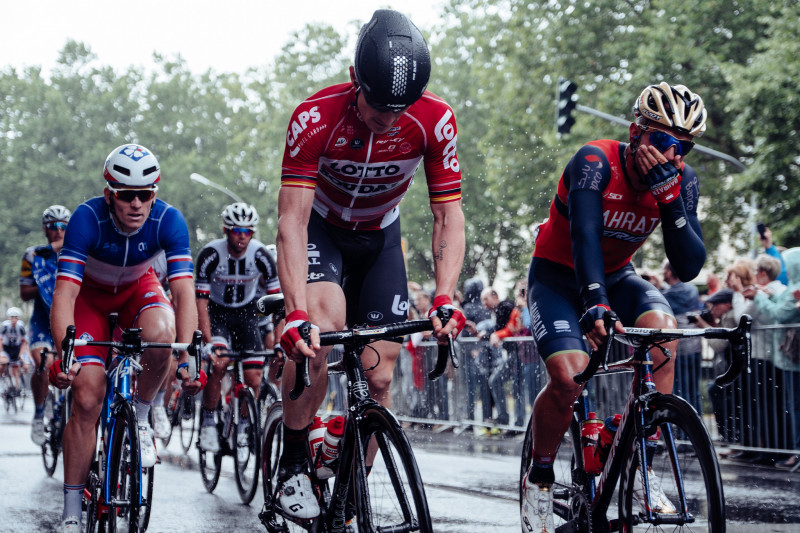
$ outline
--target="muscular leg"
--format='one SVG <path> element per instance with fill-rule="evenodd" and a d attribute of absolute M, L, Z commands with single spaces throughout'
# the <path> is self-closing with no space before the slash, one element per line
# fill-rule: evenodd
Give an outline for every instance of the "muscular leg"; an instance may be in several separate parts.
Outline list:
<path fill-rule="evenodd" d="M 244 383 L 252 389 L 254 395 L 257 399 L 259 394 L 263 373 L 263 368 L 250 368 L 244 370 L 243 375 L 243 379 Z"/>
<path fill-rule="evenodd" d="M 141 361 L 143 370 L 138 379 L 137 386 L 137 395 L 144 401 L 151 402 L 155 397 L 168 371 L 172 350 L 167 348 L 165 349 L 147 349 L 142 356 Z M 142 311 L 135 323 L 135 327 L 142 328 L 142 337 L 145 342 L 171 343 L 175 341 L 176 335 L 174 315 L 171 311 L 161 307 L 152 307 Z"/>
<path fill-rule="evenodd" d="M 31 387 L 34 403 L 34 405 L 39 406 L 45 403 L 48 390 L 48 370 L 52 362 L 52 356 L 48 354 L 45 366 L 45 371 L 40 374 L 38 372 L 41 362 L 42 353 L 45 347 L 38 347 L 31 350 L 31 356 L 35 363 L 35 368 L 31 377 Z"/>
<path fill-rule="evenodd" d="M 219 402 L 221 393 L 222 381 L 225 375 L 230 359 L 221 355 L 211 357 L 213 369 L 203 390 L 202 403 L 203 408 L 209 411 L 215 410 Z"/>
<path fill-rule="evenodd" d="M 98 365 L 84 365 L 72 385 L 72 411 L 65 429 L 63 440 L 64 464 L 64 483 L 72 485 L 79 485 L 85 483 L 96 447 L 97 425 L 105 392 L 106 380 L 105 369 Z"/>
<path fill-rule="evenodd" d="M 665 344 L 665 346 L 672 355 L 669 361 L 655 373 L 653 377 L 657 390 L 663 394 L 667 394 L 672 392 L 674 384 L 674 378 L 675 358 L 677 355 L 677 348 L 678 340 Z M 650 311 L 639 316 L 635 322 L 635 327 L 650 328 L 672 329 L 677 327 L 677 323 L 673 317 L 661 311 Z M 654 364 L 653 368 L 656 369 L 664 362 L 665 358 L 663 351 L 659 348 L 655 348 L 650 351 Z"/>
<path fill-rule="evenodd" d="M 394 368 L 401 349 L 401 345 L 395 342 L 385 341 L 380 341 L 373 345 L 380 355 L 380 362 L 377 367 L 366 372 L 366 376 L 369 383 L 369 389 L 372 397 L 382 405 L 391 409 L 391 396 L 390 391 L 393 375 Z M 362 355 L 362 362 L 365 370 L 375 365 L 377 361 L 377 357 L 371 349 L 365 349 Z"/>

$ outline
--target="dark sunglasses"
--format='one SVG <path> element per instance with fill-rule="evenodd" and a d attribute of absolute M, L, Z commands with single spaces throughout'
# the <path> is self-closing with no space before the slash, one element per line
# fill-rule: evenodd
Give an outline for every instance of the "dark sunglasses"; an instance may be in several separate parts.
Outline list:
<path fill-rule="evenodd" d="M 248 236 L 253 235 L 254 231 L 254 230 L 250 228 L 238 227 L 233 227 L 228 229 L 233 233 Z"/>
<path fill-rule="evenodd" d="M 402 106 L 382 104 L 376 102 L 369 98 L 364 91 L 363 92 L 359 87 L 358 92 L 363 96 L 365 101 L 369 107 L 380 113 L 392 112 L 396 113 L 400 113 L 406 110 L 410 106 Z"/>
<path fill-rule="evenodd" d="M 63 222 L 54 222 L 45 225 L 46 229 L 51 230 L 56 230 L 65 231 L 67 227 L 67 224 Z"/>
<path fill-rule="evenodd" d="M 116 199 L 128 203 L 132 202 L 137 197 L 142 203 L 152 200 L 156 194 L 159 187 L 155 186 L 149 189 L 115 189 L 109 186 L 108 188 Z"/>
<path fill-rule="evenodd" d="M 686 156 L 692 149 L 694 145 L 693 141 L 680 140 L 672 136 L 665 132 L 658 130 L 650 130 L 650 143 L 658 150 L 663 153 L 669 150 L 670 147 L 675 146 L 676 148 L 676 155 L 681 156 Z"/>

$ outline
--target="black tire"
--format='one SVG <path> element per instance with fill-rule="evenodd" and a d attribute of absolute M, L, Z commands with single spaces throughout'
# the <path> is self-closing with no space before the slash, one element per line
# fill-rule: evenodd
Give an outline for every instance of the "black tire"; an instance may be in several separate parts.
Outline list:
<path fill-rule="evenodd" d="M 637 531 L 657 532 L 662 531 L 706 531 L 716 533 L 723 533 L 726 527 L 724 494 L 719 468 L 713 444 L 704 425 L 693 407 L 683 399 L 672 395 L 661 395 L 652 402 L 652 409 L 645 414 L 648 428 L 660 427 L 661 433 L 651 464 L 653 471 L 659 478 L 661 488 L 672 504 L 680 510 L 680 502 L 675 465 L 682 474 L 688 512 L 695 518 L 691 524 L 672 523 L 659 525 L 647 524 L 635 527 L 640 515 L 637 511 L 641 505 L 634 496 L 636 471 L 640 463 L 640 446 L 636 441 L 628 453 L 634 453 L 630 470 L 623 469 L 620 480 L 619 507 L 620 531 L 626 532 Z M 671 439 L 664 439 L 668 434 L 685 436 L 687 442 L 676 443 Z M 671 523 L 679 517 L 677 513 L 666 516 Z M 674 448 L 675 466 L 669 448 Z"/>
<path fill-rule="evenodd" d="M 193 442 L 196 425 L 196 402 L 195 397 L 189 394 L 182 392 L 178 402 L 178 410 L 176 414 L 178 419 L 178 423 L 180 427 L 180 437 L 181 443 L 184 453 L 188 453 Z"/>
<path fill-rule="evenodd" d="M 113 424 L 109 440 L 108 470 L 107 470 L 109 493 L 105 495 L 108 506 L 107 527 L 109 533 L 124 532 L 134 533 L 140 531 L 141 476 L 140 454 L 137 417 L 131 405 L 123 402 L 109 424 Z"/>
<path fill-rule="evenodd" d="M 55 412 L 61 408 L 56 406 L 55 394 L 52 390 L 48 390 L 44 408 L 46 414 L 51 414 L 50 417 L 45 416 L 44 421 L 44 427 L 45 441 L 41 447 L 43 462 L 45 470 L 48 476 L 52 477 L 56 468 L 61 447 L 61 412 Z"/>
<path fill-rule="evenodd" d="M 381 406 L 370 406 L 364 410 L 358 423 L 361 437 L 360 451 L 354 454 L 353 482 L 355 490 L 356 512 L 359 532 L 370 533 L 378 531 L 418 531 L 425 533 L 433 531 L 423 483 L 410 444 L 394 416 Z M 379 448 L 368 476 L 362 456 L 373 438 Z"/>
<path fill-rule="evenodd" d="M 258 479 L 260 466 L 260 444 L 259 417 L 254 396 L 249 388 L 243 387 L 238 394 L 239 406 L 239 421 L 234 431 L 234 448 L 233 452 L 235 469 L 235 478 L 240 498 L 244 504 L 250 504 L 258 488 Z M 245 442 L 240 447 L 240 439 Z"/>
<path fill-rule="evenodd" d="M 200 440 L 198 439 L 197 447 L 199 455 L 199 465 L 203 482 L 206 489 L 210 494 L 214 491 L 220 478 L 222 457 L 223 455 L 222 450 L 215 453 L 203 450 L 200 445 Z M 218 434 L 222 434 L 222 423 L 221 419 L 222 415 L 221 408 L 218 406 L 215 412 L 215 422 L 218 430 Z M 197 416 L 202 417 L 202 409 L 199 409 Z"/>
<path fill-rule="evenodd" d="M 580 426 L 574 414 L 568 432 L 562 440 L 554 466 L 555 481 L 552 488 L 554 517 L 556 527 L 563 527 L 567 530 L 588 533 L 592 531 L 589 494 L 589 487 L 590 477 L 585 473 L 584 469 L 580 435 Z M 533 435 L 533 419 L 528 425 L 523 443 L 519 488 L 519 499 L 521 508 L 524 481 L 532 461 Z"/>
<path fill-rule="evenodd" d="M 87 480 L 86 489 L 83 500 L 83 510 L 85 514 L 82 521 L 84 528 L 84 533 L 94 533 L 100 531 L 105 532 L 105 522 L 101 522 L 98 513 L 98 502 L 100 501 L 101 495 L 97 460 L 94 460 Z"/>
<path fill-rule="evenodd" d="M 275 387 L 267 381 L 268 372 L 265 370 L 260 389 L 258 400 L 258 408 L 260 424 L 259 423 L 261 435 L 263 435 L 266 428 L 267 413 L 272 405 L 278 400 L 278 396 Z"/>

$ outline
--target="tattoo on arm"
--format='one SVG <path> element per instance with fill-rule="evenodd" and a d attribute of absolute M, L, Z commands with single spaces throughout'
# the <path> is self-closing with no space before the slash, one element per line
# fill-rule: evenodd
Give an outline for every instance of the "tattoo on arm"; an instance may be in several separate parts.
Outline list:
<path fill-rule="evenodd" d="M 447 244 L 446 240 L 442 240 L 439 244 L 439 249 L 436 255 L 436 258 L 440 261 L 444 259 L 444 248 L 446 248 Z"/>

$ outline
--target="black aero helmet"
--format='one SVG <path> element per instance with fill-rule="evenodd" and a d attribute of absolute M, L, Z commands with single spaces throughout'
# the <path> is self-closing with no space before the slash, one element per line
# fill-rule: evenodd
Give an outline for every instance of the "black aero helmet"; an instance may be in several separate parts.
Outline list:
<path fill-rule="evenodd" d="M 368 103 L 377 109 L 398 110 L 411 105 L 421 97 L 427 85 L 430 75 L 430 54 L 424 38 L 416 26 L 404 14 L 391 10 L 377 10 L 370 21 L 362 27 L 356 47 L 355 58 L 355 76 Z"/>

